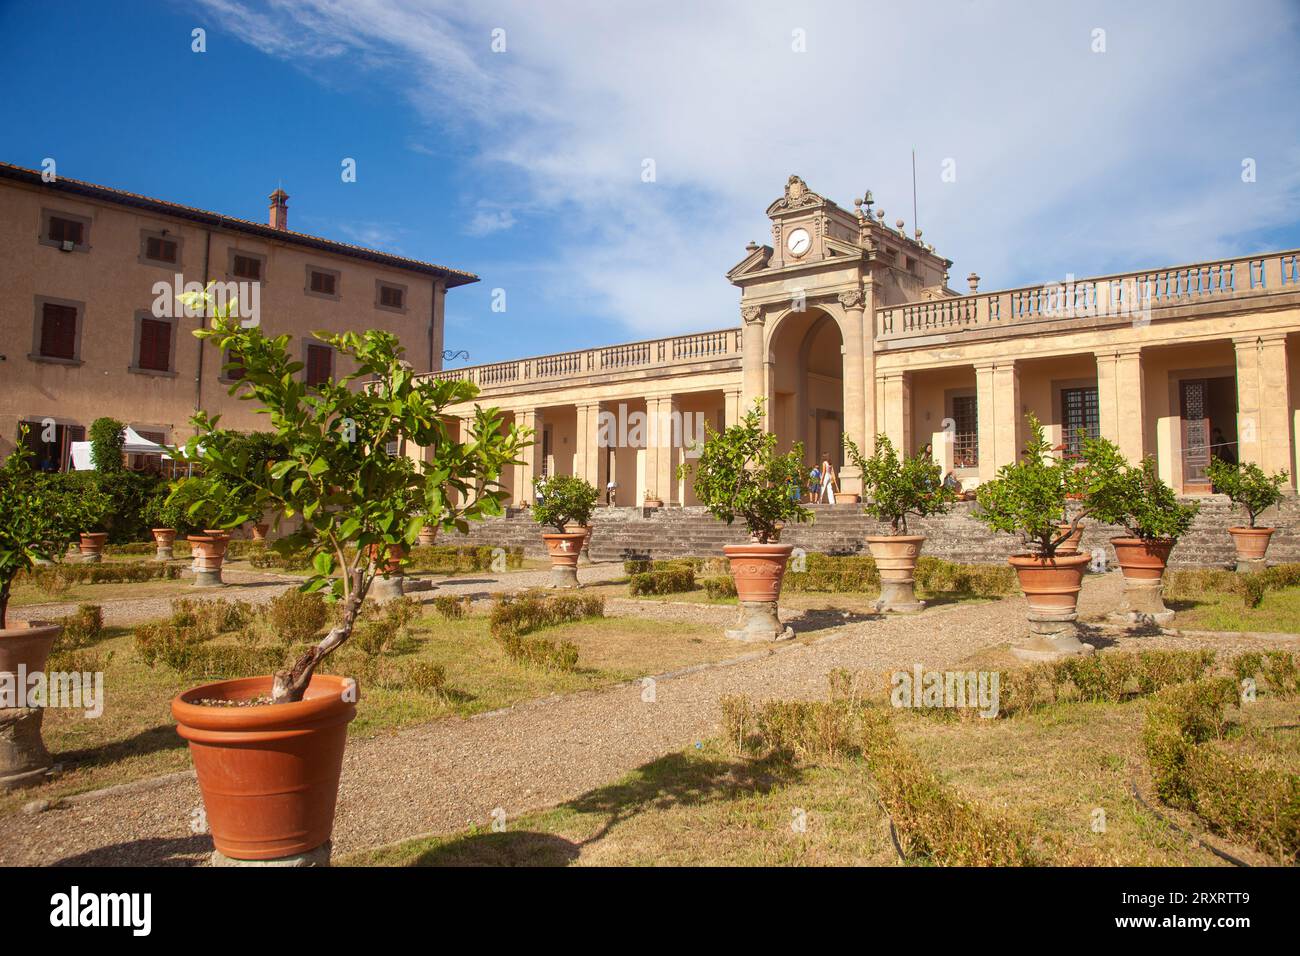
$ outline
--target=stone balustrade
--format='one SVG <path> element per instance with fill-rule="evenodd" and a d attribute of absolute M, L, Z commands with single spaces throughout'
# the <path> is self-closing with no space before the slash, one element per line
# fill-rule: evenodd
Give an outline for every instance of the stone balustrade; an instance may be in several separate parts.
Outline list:
<path fill-rule="evenodd" d="M 1204 302 L 1285 293 L 1300 293 L 1300 251 L 1293 251 L 1091 278 L 1007 290 L 899 304 L 875 310 L 875 337 L 878 344 L 913 344 L 905 340 L 926 339 L 966 332 L 1022 331 L 1026 325 L 1045 326 L 1077 320 L 1147 322 L 1158 310 L 1179 309 Z"/>

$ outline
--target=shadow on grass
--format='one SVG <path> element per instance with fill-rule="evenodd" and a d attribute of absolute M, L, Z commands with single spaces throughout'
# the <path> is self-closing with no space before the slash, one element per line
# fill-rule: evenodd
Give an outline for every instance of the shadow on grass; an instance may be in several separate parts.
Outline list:
<path fill-rule="evenodd" d="M 797 633 L 805 633 L 829 629 L 856 623 L 884 620 L 886 615 L 879 612 L 854 611 L 832 608 L 808 608 L 800 616 L 789 621 L 789 626 Z"/>
<path fill-rule="evenodd" d="M 532 831 L 471 834 L 438 845 L 411 862 L 412 866 L 566 866 L 577 860 L 583 849 L 600 841 L 618 825 L 648 811 L 661 811 L 680 806 L 697 806 L 716 801 L 726 801 L 770 792 L 773 788 L 796 782 L 801 772 L 790 762 L 777 756 L 757 760 L 693 759 L 681 753 L 671 754 L 640 767 L 630 778 L 594 790 L 562 805 L 558 809 L 605 818 L 596 832 L 577 842 L 558 835 Z"/>
<path fill-rule="evenodd" d="M 83 749 L 57 752 L 55 759 L 66 765 L 84 767 L 108 765 L 124 759 L 170 750 L 183 749 L 187 742 L 177 734 L 175 725 L 170 723 L 149 728 L 126 739 Z"/>

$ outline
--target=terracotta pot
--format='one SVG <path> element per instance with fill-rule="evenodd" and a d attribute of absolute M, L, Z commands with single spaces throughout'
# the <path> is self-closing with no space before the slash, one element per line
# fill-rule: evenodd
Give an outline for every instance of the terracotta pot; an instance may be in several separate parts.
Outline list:
<path fill-rule="evenodd" d="M 588 533 L 584 530 L 576 532 L 552 533 L 543 533 L 542 537 L 547 549 L 551 564 L 550 587 L 570 588 L 579 586 L 576 570 L 580 554 Z"/>
<path fill-rule="evenodd" d="M 438 530 L 437 526 L 425 526 L 420 531 L 418 537 L 418 545 L 421 547 L 429 547 L 434 545 L 436 541 Z"/>
<path fill-rule="evenodd" d="M 205 532 L 205 535 L 192 535 L 187 537 L 191 543 L 194 562 L 193 567 L 195 574 L 194 586 L 208 587 L 223 585 L 222 570 L 225 555 L 229 541 L 226 532 Z"/>
<path fill-rule="evenodd" d="M 1051 616 L 1077 613 L 1077 603 L 1084 573 L 1091 560 L 1091 555 L 1086 552 L 1073 554 L 1057 554 L 1053 559 L 1046 559 L 1038 555 L 1013 555 L 1007 562 L 1015 569 L 1030 610 L 1030 616 L 1041 615 Z"/>
<path fill-rule="evenodd" d="M 919 535 L 868 535 L 865 540 L 878 569 L 881 583 L 881 595 L 876 604 L 878 610 L 901 612 L 921 611 L 925 604 L 916 599 L 914 591 L 914 571 L 926 537 Z"/>
<path fill-rule="evenodd" d="M 105 545 L 107 537 L 107 533 L 80 533 L 79 549 L 82 563 L 98 563 L 102 561 L 102 551 Z"/>
<path fill-rule="evenodd" d="M 269 529 L 269 523 L 261 522 L 263 523 L 257 523 L 252 526 L 252 540 L 258 542 L 266 542 Z"/>
<path fill-rule="evenodd" d="M 0 708 L 0 792 L 40 782 L 53 763 L 41 737 L 44 707 Z M 26 689 L 26 676 L 45 670 L 53 644 L 62 629 L 60 625 L 43 622 L 25 622 L 0 630 L 0 673 L 15 675 L 7 682 L 12 682 L 15 689 Z M 24 703 L 25 697 L 13 703 Z"/>
<path fill-rule="evenodd" d="M 174 543 L 177 533 L 175 529 L 167 528 L 155 528 L 150 530 L 154 538 L 156 546 L 155 561 L 168 561 L 174 558 Z"/>
<path fill-rule="evenodd" d="M 747 641 L 770 641 L 793 637 L 793 630 L 781 625 L 776 612 L 784 575 L 793 545 L 772 543 L 749 543 L 740 545 L 727 545 L 722 549 L 728 558 L 740 605 L 740 616 L 737 628 L 726 631 L 728 638 Z"/>
<path fill-rule="evenodd" d="M 663 500 L 658 498 L 646 497 L 644 500 L 644 506 L 648 508 L 662 508 L 664 504 Z"/>
<path fill-rule="evenodd" d="M 842 503 L 861 503 L 861 495 L 854 493 L 837 493 L 837 502 Z"/>
<path fill-rule="evenodd" d="M 188 741 L 203 799 L 209 827 L 217 850 L 232 859 L 265 860 L 305 853 L 325 843 L 331 835 L 348 722 L 356 716 L 356 684 L 347 678 L 315 674 L 302 701 L 277 705 L 203 706 L 194 702 L 203 699 L 245 700 L 269 695 L 273 678 L 266 676 L 218 682 L 197 687 L 174 698 L 171 707 L 179 735 Z"/>
<path fill-rule="evenodd" d="M 388 576 L 402 573 L 401 561 L 409 554 L 409 547 L 404 544 L 399 544 L 388 549 L 387 559 L 379 569 L 380 574 Z M 378 546 L 372 544 L 367 547 L 367 553 L 372 562 L 376 561 L 380 550 Z"/>
<path fill-rule="evenodd" d="M 1231 527 L 1227 530 L 1232 537 L 1236 552 L 1237 570 L 1243 572 L 1263 569 L 1266 554 L 1274 528 Z"/>
<path fill-rule="evenodd" d="M 1057 546 L 1056 551 L 1057 555 L 1074 554 L 1079 552 L 1084 529 L 1082 524 L 1071 533 L 1071 524 L 1067 522 L 1057 524 L 1058 534 L 1069 534 L 1069 536 Z"/>
<path fill-rule="evenodd" d="M 1110 539 L 1123 575 L 1125 604 L 1111 616 L 1127 623 L 1166 623 L 1173 619 L 1175 613 L 1163 604 L 1162 593 L 1163 576 L 1170 553 L 1176 542 L 1171 539 L 1148 539 L 1116 537 Z"/>

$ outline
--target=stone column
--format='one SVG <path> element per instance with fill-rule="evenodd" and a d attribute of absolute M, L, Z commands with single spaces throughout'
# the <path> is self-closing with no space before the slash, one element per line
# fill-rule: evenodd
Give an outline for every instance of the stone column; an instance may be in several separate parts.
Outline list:
<path fill-rule="evenodd" d="M 1140 347 L 1124 347 L 1096 351 L 1100 436 L 1114 442 L 1133 465 L 1139 463 L 1145 453 L 1144 433 L 1145 415 L 1145 389 Z"/>
<path fill-rule="evenodd" d="M 838 299 L 845 312 L 845 321 L 842 329 L 844 344 L 842 369 L 843 387 L 844 429 L 846 436 L 852 439 L 859 449 L 866 449 L 866 383 L 864 363 L 864 337 L 863 316 L 865 303 L 862 291 L 857 289 L 839 294 Z M 840 474 L 842 490 L 848 494 L 862 494 L 862 484 L 860 471 L 847 460 Z"/>
<path fill-rule="evenodd" d="M 979 477 L 982 482 L 994 478 L 998 468 L 1017 460 L 1020 448 L 1019 436 L 1020 414 L 1019 371 L 1015 360 L 976 364 L 979 456 Z"/>
<path fill-rule="evenodd" d="M 576 421 L 574 474 L 584 479 L 600 490 L 600 460 L 604 450 L 599 444 L 598 426 L 600 407 L 600 403 L 586 403 L 575 405 Z"/>
<path fill-rule="evenodd" d="M 535 501 L 533 482 L 534 478 L 541 474 L 542 436 L 543 421 L 540 412 L 535 409 L 521 409 L 515 411 L 515 420 L 521 429 L 531 429 L 533 444 L 522 451 L 520 458 L 523 464 L 515 466 L 515 503 L 526 502 L 531 506 Z"/>
<path fill-rule="evenodd" d="M 880 429 L 887 435 L 900 455 L 911 455 L 917 450 L 912 447 L 910 380 L 910 372 L 892 370 L 883 374 L 883 399 L 882 420 L 879 424 Z"/>
<path fill-rule="evenodd" d="M 681 439 L 680 430 L 674 427 L 674 419 L 680 414 L 675 395 L 647 397 L 647 437 L 646 480 L 648 488 L 667 504 L 680 503 L 679 483 L 676 477 L 676 463 L 680 455 L 674 441 Z"/>
<path fill-rule="evenodd" d="M 767 378 L 764 312 L 760 306 L 744 306 L 741 310 L 744 323 L 742 369 L 743 367 L 742 392 L 742 407 L 746 410 L 752 406 L 756 398 L 768 396 Z"/>
<path fill-rule="evenodd" d="M 1239 461 L 1257 463 L 1268 475 L 1285 468 L 1290 475 L 1290 489 L 1295 490 L 1293 438 L 1288 389 L 1288 365 L 1285 333 L 1279 332 L 1235 338 L 1238 420 Z"/>
<path fill-rule="evenodd" d="M 741 388 L 729 388 L 724 390 L 724 424 L 726 428 L 736 425 L 739 421 L 741 416 L 746 410 L 743 404 L 743 392 Z"/>

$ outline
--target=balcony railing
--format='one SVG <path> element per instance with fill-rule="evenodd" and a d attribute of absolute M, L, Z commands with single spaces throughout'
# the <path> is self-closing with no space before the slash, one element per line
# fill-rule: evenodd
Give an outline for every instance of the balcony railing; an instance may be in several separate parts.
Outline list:
<path fill-rule="evenodd" d="M 437 373 L 438 377 L 448 380 L 469 380 L 483 388 L 512 387 L 528 383 L 572 379 L 587 375 L 625 372 L 729 359 L 739 362 L 743 349 L 742 329 L 734 328 L 644 341 L 447 370 Z"/>
<path fill-rule="evenodd" d="M 1139 322 L 1150 320 L 1151 311 L 1237 296 L 1300 291 L 1300 251 L 1290 251 L 1259 257 L 1244 257 L 1150 271 L 1136 272 L 890 306 L 875 310 L 877 341 L 884 341 L 1013 327 L 1019 324 L 1065 322 L 1075 319 L 1106 318 Z"/>

